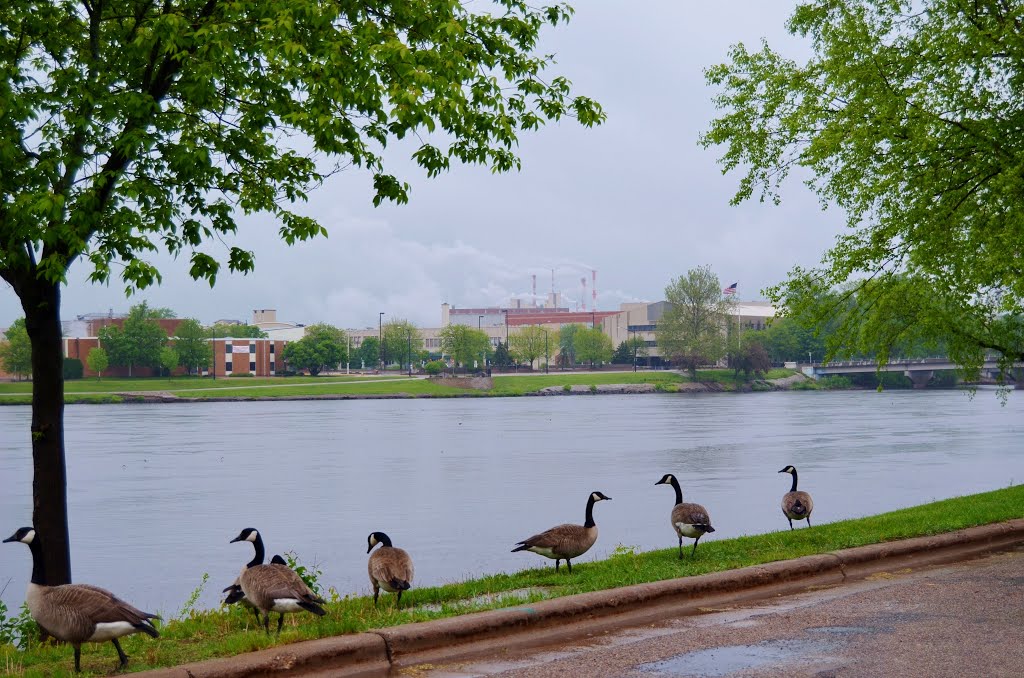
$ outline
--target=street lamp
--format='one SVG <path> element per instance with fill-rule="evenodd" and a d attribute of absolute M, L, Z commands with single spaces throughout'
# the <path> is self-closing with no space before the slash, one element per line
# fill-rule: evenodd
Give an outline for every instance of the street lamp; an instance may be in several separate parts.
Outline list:
<path fill-rule="evenodd" d="M 500 367 L 506 370 L 509 362 L 508 358 L 509 352 L 509 328 L 508 309 L 503 309 L 506 330 L 505 355 L 504 364 L 499 366 Z"/>
<path fill-rule="evenodd" d="M 407 328 L 408 336 L 408 353 L 409 367 L 408 376 L 411 377 L 412 375 L 412 358 L 411 347 L 412 331 L 412 327 Z"/>
<path fill-rule="evenodd" d="M 592 329 L 596 329 L 596 311 L 592 311 Z"/>
<path fill-rule="evenodd" d="M 481 370 L 485 369 L 485 352 L 486 351 L 482 350 L 481 355 L 480 368 Z M 483 315 L 478 315 L 478 331 L 482 331 L 482 321 Z"/>
<path fill-rule="evenodd" d="M 627 331 L 632 332 L 633 336 L 631 342 L 633 349 L 633 371 L 636 372 L 637 370 L 637 361 L 636 363 L 637 353 L 636 330 L 629 330 Z"/>
<path fill-rule="evenodd" d="M 549 333 L 547 329 L 541 328 L 545 335 L 545 362 L 544 366 L 546 375 L 549 371 L 549 366 L 548 368 L 549 358 Z"/>
<path fill-rule="evenodd" d="M 808 363 L 812 365 L 813 365 L 811 354 L 812 356 L 811 351 L 808 351 Z"/>
<path fill-rule="evenodd" d="M 382 326 L 382 318 L 385 312 L 379 312 L 379 327 L 378 350 L 378 357 L 379 369 L 383 370 L 383 360 L 384 354 L 383 349 Z"/>

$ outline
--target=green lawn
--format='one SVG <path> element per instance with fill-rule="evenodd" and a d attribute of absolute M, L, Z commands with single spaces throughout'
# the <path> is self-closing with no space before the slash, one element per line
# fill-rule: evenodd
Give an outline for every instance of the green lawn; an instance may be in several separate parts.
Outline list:
<path fill-rule="evenodd" d="M 586 374 L 579 374 L 571 372 L 527 375 L 528 376 L 494 376 L 494 388 L 489 392 L 493 395 L 521 395 L 525 393 L 538 391 L 543 388 L 552 386 L 583 385 L 663 383 L 677 383 L 683 380 L 679 374 L 666 371 L 644 372 L 621 371 L 623 372 L 602 372 Z"/>
<path fill-rule="evenodd" d="M 689 380 L 677 373 L 666 371 L 623 371 L 590 373 L 554 372 L 548 374 L 502 375 L 493 377 L 494 387 L 489 390 L 466 389 L 444 386 L 427 379 L 410 379 L 400 374 L 381 376 L 355 376 L 243 378 L 223 378 L 215 380 L 197 377 L 117 379 L 85 379 L 66 382 L 66 403 L 124 402 L 125 398 L 115 394 L 134 392 L 166 392 L 182 397 L 212 398 L 229 397 L 261 397 L 336 395 L 397 395 L 447 397 L 459 395 L 488 396 L 519 396 L 548 387 L 563 387 L 569 385 L 641 384 L 646 383 L 667 386 Z M 28 382 L 0 383 L 0 404 L 28 404 L 32 385 Z M 726 370 L 703 370 L 698 372 L 698 381 L 717 382 L 730 387 L 736 383 L 731 372 Z M 792 370 L 773 370 L 767 377 L 775 378 L 792 374 Z"/>
<path fill-rule="evenodd" d="M 871 517 L 751 536 L 702 542 L 694 559 L 678 560 L 675 538 L 666 527 L 665 542 L 672 547 L 656 551 L 639 553 L 621 546 L 611 558 L 594 562 L 578 561 L 571 576 L 564 568 L 556 574 L 548 561 L 533 557 L 532 562 L 546 565 L 509 575 L 496 575 L 437 587 L 413 588 L 403 599 L 403 608 L 396 610 L 391 596 L 383 593 L 381 607 L 374 609 L 371 597 L 331 594 L 326 618 L 290 615 L 280 639 L 266 637 L 261 630 L 254 629 L 252 613 L 241 609 L 181 613 L 166 610 L 159 640 L 134 635 L 121 641 L 131 658 L 130 670 L 141 670 L 260 649 L 273 645 L 509 606 L 554 597 L 731 569 L 897 539 L 935 534 L 1024 516 L 1024 484 L 997 491 L 946 500 Z M 45 676 L 71 675 L 72 648 L 35 645 L 22 652 L 9 645 L 0 647 L 0 666 L 12 675 Z M 117 661 L 110 643 L 84 646 L 82 660 L 84 675 L 106 675 Z M 510 555 L 510 568 L 529 561 Z"/>
<path fill-rule="evenodd" d="M 447 387 L 425 379 L 408 379 L 397 381 L 386 381 L 370 383 L 337 383 L 317 385 L 306 385 L 284 386 L 272 389 L 253 389 L 235 388 L 213 391 L 176 391 L 175 395 L 182 397 L 206 397 L 210 398 L 229 397 L 260 397 L 305 396 L 336 394 L 369 395 L 387 395 L 396 394 L 446 396 L 458 395 L 467 393 L 485 395 L 485 391 Z"/>

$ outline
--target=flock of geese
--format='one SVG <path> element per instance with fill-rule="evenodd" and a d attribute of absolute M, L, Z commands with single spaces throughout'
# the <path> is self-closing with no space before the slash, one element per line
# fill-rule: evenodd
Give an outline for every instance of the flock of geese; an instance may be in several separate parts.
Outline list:
<path fill-rule="evenodd" d="M 103 588 L 85 584 L 47 586 L 40 538 L 33 527 L 22 527 L 3 542 L 20 542 L 29 546 L 33 562 L 32 576 L 26 593 L 26 602 L 32 618 L 50 635 L 73 646 L 75 671 L 80 672 L 81 645 L 85 642 L 112 642 L 119 656 L 119 671 L 127 666 L 128 658 L 118 641 L 119 637 L 142 632 L 156 638 L 159 634 L 153 623 L 157 615 L 139 610 Z M 224 589 L 226 605 L 236 603 L 252 609 L 268 635 L 271 612 L 278 612 L 277 634 L 281 631 L 284 614 L 306 611 L 319 616 L 325 615 L 324 602 L 278 554 L 265 564 L 265 549 L 261 535 L 255 528 L 245 528 L 231 542 L 251 542 L 255 553 L 231 585 Z M 612 499 L 598 490 L 588 496 L 584 525 L 562 524 L 518 542 L 512 552 L 529 551 L 555 560 L 555 571 L 564 559 L 571 574 L 572 560 L 586 553 L 595 544 L 598 534 L 592 511 L 596 503 Z M 402 549 L 394 547 L 388 534 L 373 531 L 368 537 L 368 573 L 377 606 L 380 590 L 396 594 L 396 607 L 400 602 L 402 593 L 410 589 L 414 574 L 412 558 Z M 691 557 L 695 556 L 698 541 L 703 535 L 714 531 L 708 512 L 702 505 L 684 502 L 681 488 L 674 474 L 666 474 L 654 485 L 669 485 L 675 490 L 675 503 L 671 512 L 670 522 L 679 539 L 679 559 L 683 558 L 683 537 L 694 539 Z M 809 526 L 814 503 L 808 493 L 797 489 L 797 470 L 790 464 L 778 472 L 792 474 L 792 488 L 783 497 L 781 507 L 793 530 L 793 520 L 806 520 Z"/>

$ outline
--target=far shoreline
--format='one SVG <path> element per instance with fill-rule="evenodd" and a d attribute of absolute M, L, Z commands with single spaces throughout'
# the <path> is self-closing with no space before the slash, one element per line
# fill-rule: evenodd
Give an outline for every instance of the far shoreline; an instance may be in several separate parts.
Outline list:
<path fill-rule="evenodd" d="M 576 396 L 615 395 L 742 393 L 789 391 L 867 391 L 875 388 L 852 385 L 837 388 L 833 385 L 821 385 L 799 372 L 776 378 L 737 382 L 719 380 L 683 381 L 681 373 L 666 371 L 647 372 L 565 372 L 524 376 L 544 382 L 556 382 L 530 390 L 511 392 L 507 389 L 496 389 L 492 377 L 412 377 L 392 380 L 420 388 L 432 388 L 434 392 L 405 391 L 398 383 L 392 392 L 294 393 L 276 395 L 238 394 L 238 390 L 255 390 L 264 387 L 240 384 L 222 389 L 233 391 L 230 395 L 196 394 L 196 390 L 209 391 L 214 389 L 185 387 L 174 390 L 113 390 L 105 392 L 65 392 L 65 405 L 144 404 L 340 400 L 391 400 Z M 343 385 L 347 382 L 330 382 L 330 376 L 325 376 L 323 381 L 298 384 L 285 381 L 274 387 L 305 391 L 324 386 Z M 31 393 L 0 394 L 0 406 L 31 405 Z M 959 384 L 955 386 L 935 386 L 925 389 L 885 389 L 943 391 L 976 388 L 978 385 Z M 586 383 L 590 381 L 614 381 L 614 375 L 631 375 L 634 383 Z M 389 383 L 383 381 L 376 385 L 363 382 L 362 386 L 376 386 Z M 563 380 L 574 381 L 578 383 L 557 383 Z M 590 378 L 600 374 L 600 379 Z"/>

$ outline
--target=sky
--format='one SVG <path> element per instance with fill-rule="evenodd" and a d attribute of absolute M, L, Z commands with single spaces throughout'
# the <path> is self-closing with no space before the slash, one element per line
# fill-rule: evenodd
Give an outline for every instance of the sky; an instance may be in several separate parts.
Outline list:
<path fill-rule="evenodd" d="M 554 268 L 555 286 L 571 309 L 581 300 L 580 277 L 587 277 L 587 308 L 591 308 L 591 270 L 597 270 L 598 308 L 611 310 L 628 301 L 658 301 L 669 281 L 700 265 L 710 265 L 724 286 L 737 281 L 741 300 L 763 299 L 762 289 L 781 281 L 794 266 L 815 266 L 844 226 L 841 213 L 821 210 L 816 197 L 796 179 L 787 184 L 781 206 L 754 201 L 730 207 L 740 175 L 723 175 L 717 161 L 723 149 L 702 149 L 697 142 L 716 113 L 702 70 L 725 60 L 731 44 L 757 45 L 762 40 L 791 57 L 806 55 L 809 47 L 785 33 L 785 22 L 795 3 L 776 0 L 702 4 L 665 0 L 624 3 L 613 0 L 576 0 L 573 22 L 547 31 L 540 51 L 556 55 L 558 63 L 550 72 L 568 76 L 576 92 L 599 100 L 609 117 L 605 124 L 589 130 L 568 119 L 520 137 L 521 171 L 497 175 L 482 167 L 458 166 L 432 180 L 408 158 L 415 147 L 401 144 L 389 147 L 390 171 L 413 186 L 408 205 L 373 207 L 371 176 L 361 170 L 346 170 L 331 177 L 299 210 L 320 220 L 330 235 L 290 247 L 278 239 L 276 224 L 267 216 L 242 217 L 236 243 L 255 252 L 256 271 L 246 276 L 222 272 L 215 287 L 189 279 L 187 257 L 175 260 L 165 254 L 146 257 L 162 271 L 163 283 L 127 297 L 116 278 L 108 286 L 88 283 L 88 263 L 76 262 L 63 293 L 62 316 L 66 321 L 86 313 L 124 312 L 141 301 L 208 323 L 218 319 L 251 320 L 253 309 L 277 309 L 278 319 L 308 324 L 321 322 L 348 328 L 376 326 L 379 312 L 423 326 L 439 326 L 441 303 L 469 307 L 506 304 L 511 297 L 527 297 L 535 273 L 539 295 L 549 292 Z M 23 315 L 17 297 L 9 286 L 0 284 L 0 328 Z M 229 240 L 211 245 L 213 254 L 226 255 Z"/>

